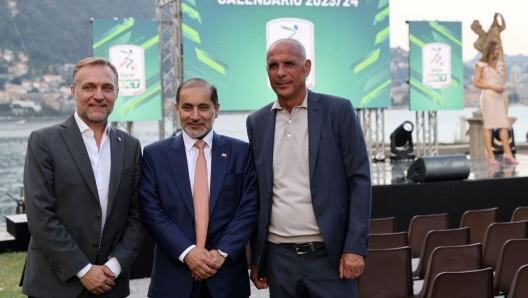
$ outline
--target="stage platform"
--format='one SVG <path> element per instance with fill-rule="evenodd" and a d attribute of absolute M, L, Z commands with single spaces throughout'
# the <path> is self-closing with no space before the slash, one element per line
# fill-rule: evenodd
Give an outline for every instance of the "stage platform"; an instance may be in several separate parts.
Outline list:
<path fill-rule="evenodd" d="M 517 177 L 528 177 L 528 155 L 524 154 L 519 154 L 515 157 L 519 161 L 519 165 L 504 165 L 501 159 L 499 166 L 489 166 L 485 158 L 477 158 L 471 159 L 467 156 L 470 163 L 470 175 L 467 180 L 502 178 Z M 409 166 L 414 162 L 389 162 L 388 160 L 384 162 L 372 163 L 371 167 L 372 185 L 383 185 L 400 184 L 415 183 L 405 179 Z"/>
<path fill-rule="evenodd" d="M 372 206 L 372 218 L 396 217 L 399 231 L 406 231 L 413 216 L 429 214 L 448 213 L 450 217 L 451 228 L 457 228 L 464 211 L 471 210 L 498 207 L 500 214 L 500 222 L 509 221 L 514 210 L 520 206 L 528 206 L 528 155 L 519 153 L 516 157 L 519 162 L 519 165 L 506 165 L 500 160 L 499 166 L 489 166 L 484 158 L 476 159 L 470 159 L 470 175 L 467 180 L 416 183 L 405 179 L 408 169 L 412 162 L 396 162 L 372 163 L 371 171 L 373 187 Z"/>

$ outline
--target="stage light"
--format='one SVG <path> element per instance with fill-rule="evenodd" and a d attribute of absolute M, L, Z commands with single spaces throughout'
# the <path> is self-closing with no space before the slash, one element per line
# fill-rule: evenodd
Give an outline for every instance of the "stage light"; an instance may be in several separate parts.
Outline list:
<path fill-rule="evenodd" d="M 493 153 L 496 155 L 501 155 L 504 153 L 502 141 L 500 139 L 500 128 L 498 129 L 493 129 L 492 132 L 492 145 Z M 513 154 L 517 153 L 516 152 L 514 136 L 513 129 L 510 125 L 510 127 L 508 127 L 508 142 L 509 142 L 512 153 Z"/>
<path fill-rule="evenodd" d="M 414 160 L 415 155 L 411 154 L 413 150 L 412 132 L 414 127 L 410 121 L 406 121 L 398 127 L 392 132 L 390 136 L 391 144 L 391 152 L 394 154 L 390 156 L 391 161 Z"/>

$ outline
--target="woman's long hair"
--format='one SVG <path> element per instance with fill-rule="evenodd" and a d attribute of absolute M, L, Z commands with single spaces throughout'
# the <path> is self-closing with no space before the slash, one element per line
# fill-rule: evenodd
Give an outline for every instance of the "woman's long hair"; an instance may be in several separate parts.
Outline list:
<path fill-rule="evenodd" d="M 479 61 L 485 62 L 489 64 L 495 59 L 494 54 L 495 47 L 499 44 L 495 41 L 491 41 L 487 44 L 489 45 L 484 49 L 483 54 Z"/>

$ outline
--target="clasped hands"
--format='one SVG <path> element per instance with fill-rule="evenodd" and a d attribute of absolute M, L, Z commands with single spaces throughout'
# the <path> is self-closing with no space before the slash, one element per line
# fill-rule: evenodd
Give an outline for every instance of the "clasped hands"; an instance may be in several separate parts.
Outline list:
<path fill-rule="evenodd" d="M 209 252 L 206 248 L 193 247 L 188 253 L 185 257 L 184 261 L 187 265 L 191 271 L 191 274 L 194 279 L 198 281 L 204 280 L 214 275 L 221 267 L 225 261 L 224 257 L 219 255 L 218 249 L 210 250 Z"/>
<path fill-rule="evenodd" d="M 91 269 L 82 277 L 81 276 L 80 281 L 85 288 L 92 293 L 98 295 L 110 291 L 115 284 L 115 274 L 105 265 L 92 265 Z"/>

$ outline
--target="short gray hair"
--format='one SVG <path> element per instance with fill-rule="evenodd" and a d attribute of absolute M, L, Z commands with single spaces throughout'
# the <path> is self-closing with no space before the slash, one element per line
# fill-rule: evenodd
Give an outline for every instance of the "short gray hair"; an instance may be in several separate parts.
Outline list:
<path fill-rule="evenodd" d="M 272 43 L 268 49 L 266 56 L 267 58 L 271 49 L 275 46 L 279 44 L 285 43 L 293 45 L 297 48 L 298 52 L 301 56 L 304 61 L 308 60 L 307 59 L 306 51 L 305 48 L 302 43 L 297 40 L 293 39 L 286 38 L 284 39 L 280 39 Z"/>

